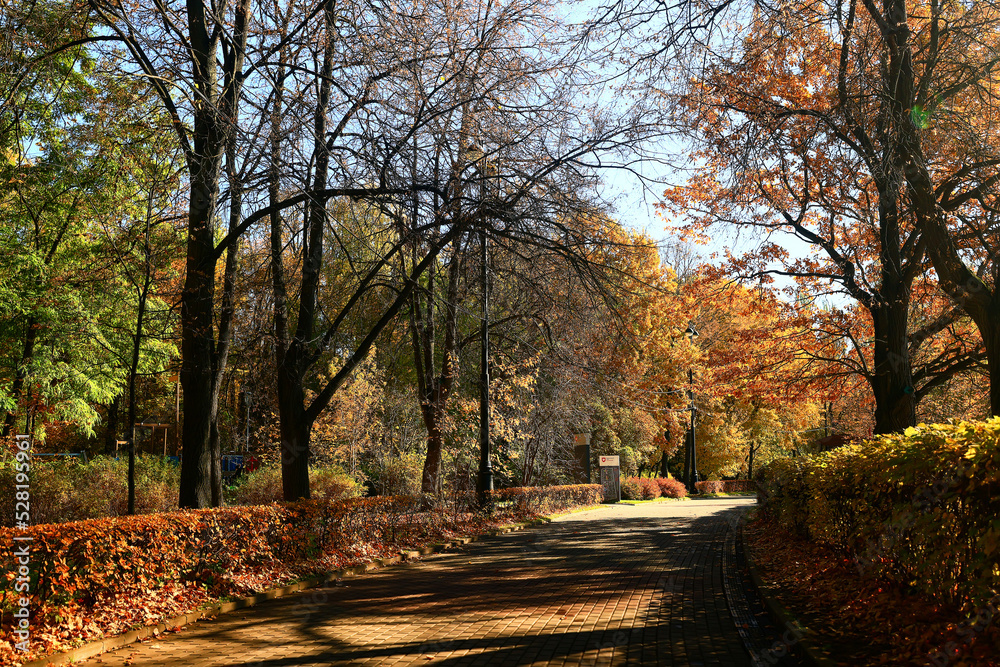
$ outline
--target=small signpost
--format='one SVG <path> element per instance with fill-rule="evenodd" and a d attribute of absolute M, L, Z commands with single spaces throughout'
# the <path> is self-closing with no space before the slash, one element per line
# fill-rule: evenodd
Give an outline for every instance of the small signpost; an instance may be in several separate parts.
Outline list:
<path fill-rule="evenodd" d="M 619 456 L 599 456 L 600 475 L 601 483 L 604 489 L 604 502 L 618 502 L 621 500 L 620 489 L 620 465 Z"/>

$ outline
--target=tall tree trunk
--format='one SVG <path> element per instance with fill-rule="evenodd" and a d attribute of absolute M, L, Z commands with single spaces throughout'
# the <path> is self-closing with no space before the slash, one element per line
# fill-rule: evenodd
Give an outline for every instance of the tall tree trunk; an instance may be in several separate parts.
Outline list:
<path fill-rule="evenodd" d="M 913 206 L 917 225 L 926 240 L 927 252 L 939 277 L 940 285 L 965 311 L 977 326 L 986 346 L 990 380 L 990 408 L 993 415 L 1000 415 L 1000 281 L 1000 270 L 996 270 L 992 289 L 967 266 L 948 226 L 946 200 L 958 183 L 952 183 L 949 188 L 936 187 L 929 168 L 922 141 L 923 131 L 917 125 L 913 111 L 920 103 L 913 53 L 915 46 L 912 42 L 906 0 L 885 0 L 880 16 L 874 4 L 870 9 L 882 23 L 881 32 L 885 47 L 881 66 L 891 127 L 893 167 L 900 177 L 905 179 Z M 935 31 L 940 14 L 934 14 Z M 931 51 L 927 57 L 934 58 L 938 55 Z"/>
<path fill-rule="evenodd" d="M 225 145 L 223 122 L 228 122 L 220 114 L 217 59 L 218 36 L 210 36 L 207 24 L 207 9 L 202 1 L 192 0 L 188 4 L 188 28 L 193 71 L 200 98 L 194 107 L 192 140 L 193 150 L 186 155 L 190 174 L 190 191 L 187 236 L 186 272 L 181 302 L 181 344 L 182 358 L 181 381 L 184 397 L 183 443 L 179 503 L 181 508 L 204 508 L 212 505 L 211 427 L 217 412 L 213 388 L 215 374 L 214 297 L 216 270 L 213 223 L 218 197 L 222 157 Z"/>
<path fill-rule="evenodd" d="M 287 346 L 279 352 L 278 402 L 282 452 L 281 461 L 284 499 L 288 501 L 310 497 L 308 464 L 310 456 L 309 447 L 313 418 L 307 417 L 304 384 L 307 372 L 318 357 L 315 349 L 314 330 L 317 314 L 318 294 L 324 251 L 324 238 L 327 221 L 327 198 L 319 198 L 308 201 L 305 214 L 306 225 L 303 231 L 302 268 L 298 314 L 294 336 L 289 341 L 287 333 L 287 314 L 275 318 L 275 325 L 284 329 L 277 338 L 287 341 Z M 313 154 L 315 161 L 312 183 L 314 191 L 326 190 L 329 176 L 328 118 L 337 32 L 334 1 L 327 0 L 324 10 L 325 26 L 325 42 L 319 74 L 319 91 L 313 122 Z M 280 247 L 275 246 L 275 232 L 272 227 L 272 265 L 281 262 Z M 272 134 L 272 166 L 280 156 L 276 152 L 279 145 Z M 279 288 L 276 276 L 274 283 L 277 292 Z M 281 301 L 286 304 L 286 297 L 282 293 Z M 280 289 L 284 291 L 283 276 Z"/>
<path fill-rule="evenodd" d="M 150 235 L 150 219 L 151 211 L 147 211 L 143 242 L 143 275 L 138 298 L 138 305 L 135 329 L 132 342 L 132 356 L 129 370 L 128 391 L 128 410 L 126 424 L 126 432 L 128 440 L 128 471 L 127 475 L 128 493 L 127 515 L 135 515 L 135 460 L 136 382 L 140 357 L 147 298 L 152 277 Z"/>
<path fill-rule="evenodd" d="M 214 311 L 215 257 L 211 221 L 214 214 L 218 190 L 219 156 L 212 154 L 210 149 L 217 150 L 210 138 L 217 130 L 196 112 L 195 124 L 198 159 L 193 160 L 187 249 L 186 274 L 181 308 L 182 338 L 182 360 L 181 381 L 184 399 L 183 442 L 179 504 L 183 508 L 204 508 L 212 505 L 212 471 L 211 432 L 217 409 L 217 395 L 214 389 L 215 370 Z"/>
<path fill-rule="evenodd" d="M 111 455 L 117 451 L 119 412 L 121 396 L 119 393 L 107 407 L 107 416 L 105 430 L 105 455 Z"/>
<path fill-rule="evenodd" d="M 912 383 L 911 359 L 909 354 L 908 321 L 911 286 L 918 269 L 923 265 L 923 252 L 919 242 L 913 242 L 916 236 L 909 238 L 906 243 L 910 256 L 904 257 L 899 206 L 899 196 L 904 186 L 898 173 L 890 173 L 875 178 L 878 193 L 880 282 L 878 289 L 866 304 L 873 321 L 873 367 L 869 379 L 876 403 L 874 433 L 878 434 L 900 432 L 915 424 L 916 395 Z"/>
<path fill-rule="evenodd" d="M 992 328 L 981 332 L 985 340 L 990 384 L 990 408 L 992 416 L 1000 416 L 1000 300 L 994 299 L 992 317 Z"/>
<path fill-rule="evenodd" d="M 217 349 L 214 330 L 216 265 L 217 257 L 214 241 L 214 220 L 217 204 L 223 156 L 235 136 L 236 108 L 242 89 L 246 36 L 247 0 L 240 0 L 234 8 L 233 40 L 222 64 L 224 79 L 220 87 L 217 55 L 223 31 L 208 29 L 207 8 L 202 0 L 189 0 L 187 13 L 193 76 L 199 97 L 193 113 L 192 148 L 186 155 L 190 179 L 186 273 L 181 302 L 181 342 L 182 356 L 181 383 L 184 395 L 183 443 L 179 504 L 183 509 L 208 507 L 221 500 L 219 462 L 213 451 L 212 430 L 216 427 L 219 385 L 225 366 L 228 343 L 222 330 Z M 223 319 L 219 329 L 227 325 Z"/>
<path fill-rule="evenodd" d="M 310 498 L 311 493 L 309 481 L 309 444 L 312 422 L 306 418 L 305 407 L 305 397 L 300 376 L 294 370 L 294 362 L 289 364 L 286 356 L 286 364 L 293 368 L 279 367 L 278 374 L 278 386 L 281 444 L 281 462 L 283 498 L 288 501 Z"/>
<path fill-rule="evenodd" d="M 433 267 L 428 270 L 428 287 L 425 293 L 426 309 L 422 306 L 419 295 L 415 294 L 411 306 L 411 331 L 422 416 L 427 430 L 427 449 L 421 485 L 423 494 L 434 495 L 441 491 L 441 466 L 443 446 L 443 425 L 445 412 L 458 371 L 458 341 L 457 330 L 461 245 L 449 260 L 444 298 L 444 338 L 441 342 L 441 372 L 437 373 L 435 308 L 436 272 Z"/>
<path fill-rule="evenodd" d="M 442 489 L 441 480 L 441 472 L 443 445 L 442 414 L 434 404 L 425 404 L 421 406 L 421 410 L 427 432 L 427 450 L 422 473 L 421 486 L 421 493 L 427 495 L 439 495 Z"/>
<path fill-rule="evenodd" d="M 915 424 L 916 399 L 913 387 L 907 335 L 907 317 L 909 309 L 908 293 L 898 293 L 894 299 L 883 301 L 871 309 L 874 332 L 873 354 L 874 366 L 870 381 L 876 405 L 874 432 L 878 434 L 900 432 Z"/>
<path fill-rule="evenodd" d="M 27 376 L 27 367 L 34 355 L 34 350 L 37 339 L 39 325 L 35 316 L 31 316 L 26 325 L 25 339 L 20 360 L 16 368 L 11 390 L 11 396 L 15 406 L 5 415 L 2 434 L 4 438 L 11 436 L 15 425 L 18 404 L 24 392 L 24 386 Z"/>

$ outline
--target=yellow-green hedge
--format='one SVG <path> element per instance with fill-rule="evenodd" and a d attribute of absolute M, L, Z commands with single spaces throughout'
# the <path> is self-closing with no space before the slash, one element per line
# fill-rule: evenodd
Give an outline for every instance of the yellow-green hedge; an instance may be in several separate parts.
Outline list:
<path fill-rule="evenodd" d="M 782 524 L 818 542 L 843 550 L 865 573 L 888 578 L 944 601 L 971 607 L 994 601 L 1000 590 L 1000 484 L 1000 417 L 984 422 L 924 425 L 815 456 L 777 460 L 761 469 L 759 476 L 761 498 L 767 510 Z"/>

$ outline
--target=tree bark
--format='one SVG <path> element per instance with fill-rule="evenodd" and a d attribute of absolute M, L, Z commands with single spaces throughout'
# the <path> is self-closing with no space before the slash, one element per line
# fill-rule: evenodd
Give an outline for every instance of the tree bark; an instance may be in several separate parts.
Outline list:
<path fill-rule="evenodd" d="M 445 412 L 458 371 L 458 342 L 457 329 L 461 251 L 460 243 L 449 262 L 444 297 L 444 338 L 441 342 L 441 369 L 437 374 L 435 352 L 436 336 L 435 307 L 436 271 L 432 267 L 428 272 L 428 286 L 425 294 L 426 310 L 416 293 L 411 304 L 411 333 L 413 340 L 414 360 L 418 378 L 418 391 L 421 404 L 421 411 L 427 432 L 427 450 L 420 489 L 423 494 L 434 495 L 440 493 L 442 485 L 440 477 L 443 447 L 443 424 Z"/>
<path fill-rule="evenodd" d="M 279 419 L 281 435 L 283 498 L 288 501 L 309 497 L 309 445 L 313 420 L 307 416 L 304 386 L 306 374 L 314 361 L 314 330 L 317 314 L 318 292 L 324 249 L 324 237 L 327 220 L 327 197 L 308 201 L 302 252 L 303 256 L 298 315 L 294 336 L 288 338 L 287 302 L 283 275 L 272 280 L 277 294 L 279 289 L 282 312 L 278 314 L 277 295 L 275 308 L 275 327 L 283 329 L 277 333 L 278 340 L 286 343 L 279 351 L 278 368 Z M 319 70 L 319 93 L 313 121 L 313 154 L 315 161 L 312 183 L 314 191 L 326 190 L 329 174 L 328 124 L 327 113 L 330 104 L 336 31 L 334 2 L 327 0 L 324 11 L 326 41 Z M 281 262 L 280 230 L 272 228 L 272 266 Z M 272 171 L 276 168 L 279 144 L 272 133 Z"/>
<path fill-rule="evenodd" d="M 437 407 L 428 403 L 421 406 L 421 410 L 427 432 L 427 450 L 422 473 L 421 488 L 421 494 L 438 496 L 442 492 L 441 477 L 441 471 L 443 447 L 443 433 Z"/>
<path fill-rule="evenodd" d="M 20 400 L 24 392 L 24 386 L 27 376 L 27 366 L 31 361 L 33 357 L 39 326 L 36 318 L 32 315 L 27 322 L 24 344 L 20 361 L 17 366 L 11 390 L 11 396 L 15 403 L 13 409 L 7 413 L 4 420 L 2 436 L 5 438 L 11 435 L 15 425 L 17 410 L 17 404 Z"/>
<path fill-rule="evenodd" d="M 241 93 L 243 60 L 245 51 L 247 0 L 241 0 L 235 8 L 233 39 L 223 63 L 225 85 L 220 87 L 217 54 L 224 30 L 208 30 L 205 3 L 200 0 L 188 0 L 188 28 L 193 77 L 199 98 L 193 113 L 192 149 L 186 155 L 190 179 L 186 273 L 181 305 L 182 355 L 181 383 L 184 395 L 183 443 L 179 505 L 183 508 L 204 508 L 221 501 L 219 463 L 211 433 L 217 428 L 218 389 L 225 364 L 226 341 L 222 332 L 217 350 L 214 332 L 216 263 L 213 222 L 217 206 L 223 156 L 235 131 L 236 103 Z"/>
<path fill-rule="evenodd" d="M 105 430 L 105 454 L 110 456 L 115 453 L 117 448 L 118 434 L 119 410 L 121 395 L 117 395 L 107 407 L 107 414 Z"/>
<path fill-rule="evenodd" d="M 179 505 L 183 508 L 203 508 L 211 506 L 212 494 L 211 428 L 217 409 L 213 388 L 214 368 L 214 335 L 213 326 L 215 267 L 214 250 L 209 222 L 214 210 L 218 183 L 208 172 L 218 172 L 218 162 L 207 157 L 203 161 L 208 163 L 192 171 L 191 198 L 186 266 L 187 270 L 181 308 L 182 338 L 182 359 L 181 382 L 184 399 L 183 441 Z"/>
<path fill-rule="evenodd" d="M 874 369 L 869 381 L 876 402 L 874 432 L 878 434 L 900 432 L 916 423 L 915 413 L 916 403 L 912 382 L 907 333 L 907 317 L 909 309 L 909 299 L 908 290 L 898 290 L 894 298 L 887 299 L 883 289 L 878 304 L 870 309 L 873 321 L 874 337 L 873 351 Z"/>
<path fill-rule="evenodd" d="M 962 255 L 948 227 L 946 208 L 948 195 L 955 187 L 939 189 L 932 179 L 921 138 L 922 132 L 916 125 L 912 111 L 920 100 L 913 58 L 913 44 L 907 18 L 907 7 L 904 0 L 886 0 L 881 15 L 874 4 L 868 8 L 880 22 L 885 56 L 882 69 L 893 138 L 897 140 L 891 145 L 894 168 L 905 181 L 912 201 L 917 225 L 926 240 L 927 251 L 938 275 L 941 287 L 961 306 L 977 326 L 986 346 L 990 383 L 990 409 L 993 415 L 1000 415 L 1000 283 L 991 288 L 964 263 Z M 932 52 L 923 57 L 934 58 L 939 54 Z M 936 23 L 940 16 L 934 15 L 933 19 Z"/>
<path fill-rule="evenodd" d="M 991 327 L 979 330 L 983 336 L 987 352 L 987 360 L 990 384 L 990 408 L 992 416 L 1000 416 L 1000 301 L 994 297 L 991 312 Z"/>
<path fill-rule="evenodd" d="M 312 422 L 305 417 L 305 397 L 299 375 L 280 369 L 278 383 L 281 444 L 281 462 L 283 497 L 286 501 L 310 498 L 311 492 L 309 482 L 309 444 Z"/>

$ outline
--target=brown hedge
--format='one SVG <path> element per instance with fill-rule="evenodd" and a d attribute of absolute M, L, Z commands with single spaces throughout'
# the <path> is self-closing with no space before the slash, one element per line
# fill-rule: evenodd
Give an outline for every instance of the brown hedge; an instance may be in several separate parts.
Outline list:
<path fill-rule="evenodd" d="M 701 481 L 695 483 L 696 490 L 700 493 L 751 493 L 757 491 L 757 483 L 752 480 L 713 480 L 711 481 Z"/>
<path fill-rule="evenodd" d="M 596 484 L 581 484 L 546 487 L 519 487 L 493 491 L 492 496 L 495 506 L 503 511 L 510 511 L 520 516 L 544 514 L 574 507 L 598 504 L 603 501 L 603 486 Z"/>
<path fill-rule="evenodd" d="M 272 578 L 263 581 L 278 586 L 275 576 L 291 578 L 345 564 L 367 561 L 406 548 L 420 546 L 459 534 L 477 534 L 503 523 L 601 501 L 600 485 L 575 485 L 554 487 L 505 489 L 492 494 L 499 511 L 491 515 L 423 509 L 420 499 L 405 497 L 357 498 L 333 501 L 324 499 L 265 505 L 173 512 L 32 526 L 26 529 L 0 528 L 0 566 L 5 574 L 0 579 L 0 664 L 13 655 L 12 613 L 22 593 L 16 590 L 18 571 L 16 549 L 28 543 L 33 636 L 47 636 L 72 641 L 84 623 L 96 622 L 99 630 L 114 626 L 109 620 L 92 621 L 110 601 L 144 600 L 165 587 L 194 587 L 215 597 L 247 593 L 245 581 L 261 582 L 261 572 Z M 30 542 L 14 540 L 30 536 Z"/>

